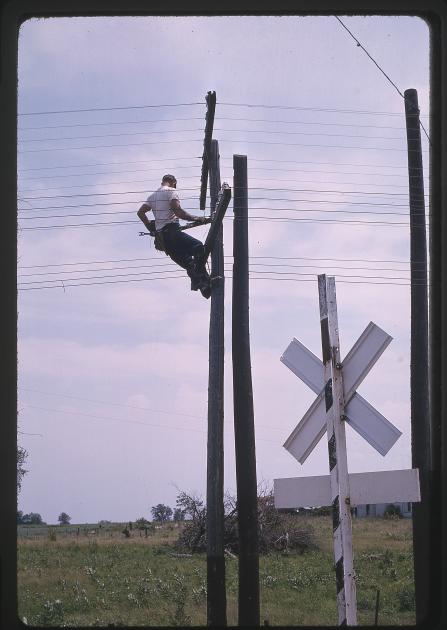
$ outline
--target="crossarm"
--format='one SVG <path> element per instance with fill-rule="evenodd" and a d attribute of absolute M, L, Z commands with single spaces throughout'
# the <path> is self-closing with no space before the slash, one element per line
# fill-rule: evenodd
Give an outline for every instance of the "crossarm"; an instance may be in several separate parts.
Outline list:
<path fill-rule="evenodd" d="M 204 244 L 204 263 L 206 263 L 212 249 L 220 228 L 231 198 L 231 189 L 227 183 L 223 183 L 217 206 L 211 224 L 209 231 Z"/>

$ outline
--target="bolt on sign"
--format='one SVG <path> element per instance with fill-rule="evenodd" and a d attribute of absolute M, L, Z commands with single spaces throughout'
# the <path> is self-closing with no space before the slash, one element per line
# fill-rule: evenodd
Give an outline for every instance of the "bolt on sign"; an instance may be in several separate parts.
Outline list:
<path fill-rule="evenodd" d="M 320 274 L 318 278 L 321 335 L 322 341 L 322 361 L 297 340 L 293 339 L 280 359 L 296 375 L 313 390 L 317 397 L 283 445 L 302 465 L 325 433 L 327 433 L 330 475 L 279 479 L 274 480 L 275 507 L 280 508 L 296 508 L 310 506 L 332 506 L 334 558 L 336 579 L 337 603 L 339 625 L 357 625 L 356 587 L 353 560 L 351 507 L 365 504 L 420 501 L 419 475 L 417 469 L 385 471 L 348 474 L 345 424 L 349 425 L 384 457 L 401 435 L 400 431 L 355 391 L 391 341 L 392 337 L 371 321 L 345 358 L 341 362 L 336 301 L 335 278 Z"/>

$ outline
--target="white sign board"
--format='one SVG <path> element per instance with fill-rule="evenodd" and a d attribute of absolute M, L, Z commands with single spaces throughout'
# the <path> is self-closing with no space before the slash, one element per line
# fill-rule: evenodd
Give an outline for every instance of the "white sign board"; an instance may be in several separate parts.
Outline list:
<path fill-rule="evenodd" d="M 349 474 L 350 500 L 351 506 L 370 504 L 402 502 L 420 502 L 419 478 L 417 469 L 404 470 L 382 471 Z M 290 509 L 302 507 L 329 506 L 331 502 L 330 475 L 315 476 L 292 478 L 274 479 L 274 487 L 275 507 L 279 509 L 284 508 Z"/>

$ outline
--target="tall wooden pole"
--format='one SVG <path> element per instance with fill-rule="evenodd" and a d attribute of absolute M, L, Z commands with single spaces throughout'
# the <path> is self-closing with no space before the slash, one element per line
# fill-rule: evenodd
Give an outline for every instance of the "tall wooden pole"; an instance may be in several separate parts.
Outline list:
<path fill-rule="evenodd" d="M 237 501 L 239 533 L 239 593 L 238 626 L 256 626 L 260 625 L 258 528 L 257 491 L 253 398 L 251 371 L 249 328 L 249 287 L 247 158 L 242 155 L 233 155 L 234 180 L 233 281 L 232 308 L 232 343 L 234 420 L 236 463 Z"/>
<path fill-rule="evenodd" d="M 208 436 L 207 459 L 207 624 L 211 626 L 227 626 L 226 609 L 224 534 L 224 508 L 223 504 L 224 482 L 224 308 L 224 266 L 223 243 L 223 227 L 221 226 L 211 253 L 211 277 L 220 276 L 219 280 L 215 281 L 211 295 L 209 339 L 209 377 L 208 400 Z M 210 195 L 211 212 L 215 211 L 220 186 L 219 150 L 217 140 L 211 140 L 209 161 Z"/>
<path fill-rule="evenodd" d="M 331 492 L 333 529 L 334 559 L 336 579 L 337 604 L 339 625 L 357 625 L 356 585 L 353 562 L 352 527 L 350 508 L 350 498 L 345 427 L 344 393 L 341 364 L 335 282 L 335 278 L 320 274 L 318 278 L 319 300 L 325 394 L 325 400 Z"/>
<path fill-rule="evenodd" d="M 440 614 L 442 619 L 447 620 L 447 599 L 445 595 L 445 586 L 447 582 L 447 544 L 442 546 L 447 518 L 445 500 L 445 490 L 447 483 L 447 463 L 445 455 L 447 451 L 447 432 L 445 428 L 445 419 L 447 415 L 447 389 L 445 385 L 447 372 L 447 355 L 445 347 L 447 336 L 447 284 L 446 280 L 447 260 L 447 235 L 445 215 L 442 210 L 442 201 L 445 196 L 445 170 L 441 152 L 445 149 L 445 125 L 443 117 L 444 107 L 442 96 L 444 92 L 445 56 L 432 53 L 430 61 L 430 174 L 429 182 L 430 202 L 429 259 L 430 263 L 429 310 L 429 379 L 430 397 L 431 491 L 430 556 L 429 561 L 432 572 L 432 579 L 430 591 L 430 608 L 428 625 L 436 626 L 436 616 Z M 440 48 L 442 24 L 434 21 L 430 28 L 430 39 L 432 51 Z"/>
<path fill-rule="evenodd" d="M 419 469 L 419 474 L 421 493 L 421 502 L 413 504 L 413 537 L 416 603 L 416 621 L 421 624 L 426 618 L 429 612 L 430 582 L 429 560 L 430 540 L 430 436 L 428 370 L 428 300 L 426 234 L 423 170 L 420 123 L 417 90 L 409 89 L 404 92 L 405 102 L 408 154 L 410 223 L 411 310 L 411 425 L 412 447 L 412 466 Z"/>

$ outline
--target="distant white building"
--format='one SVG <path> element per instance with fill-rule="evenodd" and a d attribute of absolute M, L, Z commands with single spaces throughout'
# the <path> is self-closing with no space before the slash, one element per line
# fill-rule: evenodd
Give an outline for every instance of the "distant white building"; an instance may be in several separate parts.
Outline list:
<path fill-rule="evenodd" d="M 363 517 L 383 517 L 383 516 L 388 505 L 392 505 L 400 510 L 402 517 L 409 518 L 412 516 L 412 502 L 396 502 L 391 504 L 386 503 L 380 504 L 371 504 L 359 505 L 353 508 L 353 516 L 360 518 Z"/>

